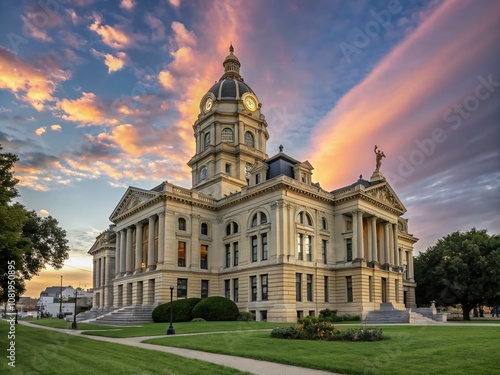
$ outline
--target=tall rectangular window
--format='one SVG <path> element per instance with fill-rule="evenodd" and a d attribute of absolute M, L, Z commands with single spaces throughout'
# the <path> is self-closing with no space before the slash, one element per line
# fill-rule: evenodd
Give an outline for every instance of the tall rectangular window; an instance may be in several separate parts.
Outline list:
<path fill-rule="evenodd" d="M 351 261 L 353 260 L 352 255 L 352 240 L 353 239 L 349 238 L 347 239 L 346 240 L 346 259 L 347 261 Z"/>
<path fill-rule="evenodd" d="M 302 234 L 298 234 L 298 240 L 297 238 L 298 244 L 298 260 L 303 260 L 303 236 Z"/>
<path fill-rule="evenodd" d="M 256 276 L 252 276 L 250 277 L 251 291 L 251 301 L 257 301 L 257 278 Z"/>
<path fill-rule="evenodd" d="M 226 174 L 229 174 L 230 176 L 231 172 L 231 164 L 227 163 L 225 165 L 225 170 Z"/>
<path fill-rule="evenodd" d="M 257 236 L 252 236 L 251 239 L 251 247 L 252 255 L 251 253 L 252 262 L 256 262 L 257 260 L 258 255 L 257 250 L 258 245 L 257 242 Z"/>
<path fill-rule="evenodd" d="M 239 294 L 239 279 L 237 278 L 235 279 L 233 279 L 233 300 L 234 302 L 238 302 Z"/>
<path fill-rule="evenodd" d="M 265 275 L 261 275 L 261 294 L 262 300 L 268 300 L 268 276 L 267 274 Z"/>
<path fill-rule="evenodd" d="M 347 302 L 353 302 L 353 295 L 352 280 L 352 276 L 346 276 L 346 284 L 347 298 Z"/>
<path fill-rule="evenodd" d="M 178 244 L 178 266 L 181 267 L 185 267 L 186 265 L 186 242 L 183 242 L 179 241 Z"/>
<path fill-rule="evenodd" d="M 201 280 L 201 298 L 206 298 L 208 297 L 209 287 L 209 280 Z"/>
<path fill-rule="evenodd" d="M 262 255 L 261 260 L 267 260 L 268 256 L 267 236 L 267 233 L 263 233 L 261 237 Z"/>
<path fill-rule="evenodd" d="M 177 297 L 180 298 L 186 298 L 187 296 L 187 287 L 188 279 L 180 278 L 178 278 L 177 281 Z"/>
<path fill-rule="evenodd" d="M 200 252 L 200 268 L 203 269 L 208 269 L 208 245 L 201 245 Z"/>
<path fill-rule="evenodd" d="M 328 276 L 324 276 L 324 302 L 329 302 L 329 295 L 328 280 L 329 282 Z"/>
<path fill-rule="evenodd" d="M 225 266 L 226 268 L 231 266 L 230 257 L 231 257 L 230 250 L 230 244 L 226 244 L 225 247 Z"/>
<path fill-rule="evenodd" d="M 238 242 L 234 242 L 236 243 L 233 243 L 233 265 L 236 266 L 238 265 L 239 259 L 239 246 Z"/>
<path fill-rule="evenodd" d="M 298 273 L 296 273 L 296 301 L 302 301 L 302 274 Z"/>
<path fill-rule="evenodd" d="M 312 237 L 310 236 L 305 236 L 306 257 L 307 262 L 308 261 L 312 261 Z"/>
<path fill-rule="evenodd" d="M 328 243 L 327 240 L 322 240 L 322 260 L 324 264 L 327 264 L 327 247 Z"/>
<path fill-rule="evenodd" d="M 373 302 L 373 277 L 371 276 L 367 277 L 369 278 L 369 302 Z"/>
<path fill-rule="evenodd" d="M 313 301 L 313 275 L 311 274 L 307 274 L 307 283 L 306 287 L 307 301 Z"/>
<path fill-rule="evenodd" d="M 226 280 L 224 280 L 224 292 L 225 298 L 230 299 L 230 280 L 228 279 Z"/>
<path fill-rule="evenodd" d="M 396 302 L 399 302 L 399 280 L 396 279 L 395 282 L 395 298 Z"/>

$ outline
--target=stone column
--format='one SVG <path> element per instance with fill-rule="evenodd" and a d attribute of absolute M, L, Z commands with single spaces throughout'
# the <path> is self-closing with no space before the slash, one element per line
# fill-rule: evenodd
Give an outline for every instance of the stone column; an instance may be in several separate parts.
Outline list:
<path fill-rule="evenodd" d="M 102 257 L 104 258 L 101 258 L 100 272 L 100 280 L 101 278 L 100 286 L 105 286 L 106 284 L 106 279 L 105 281 L 106 275 L 106 257 Z"/>
<path fill-rule="evenodd" d="M 98 260 L 94 259 L 93 264 L 93 288 L 96 289 L 97 287 L 97 261 Z M 94 295 L 95 297 L 95 294 Z"/>
<path fill-rule="evenodd" d="M 388 264 L 390 263 L 389 250 L 389 224 L 390 223 L 386 222 L 384 224 L 384 263 Z"/>
<path fill-rule="evenodd" d="M 132 227 L 128 227 L 126 233 L 126 275 L 128 275 L 132 274 L 132 259 L 133 255 L 132 250 L 132 235 L 133 231 Z"/>
<path fill-rule="evenodd" d="M 126 271 L 126 260 L 127 256 L 126 245 L 127 239 L 126 230 L 120 230 L 120 238 L 121 236 L 120 245 L 121 249 L 120 252 L 121 254 L 120 258 L 119 271 L 120 275 L 123 275 Z"/>
<path fill-rule="evenodd" d="M 393 232 L 393 237 L 394 257 L 394 264 L 395 266 L 399 266 L 400 264 L 399 254 L 398 241 L 398 231 L 397 222 L 396 224 L 392 224 Z"/>
<path fill-rule="evenodd" d="M 165 255 L 165 212 L 161 212 L 157 215 L 159 215 L 159 222 L 158 243 L 158 264 L 162 264 L 164 263 Z"/>
<path fill-rule="evenodd" d="M 142 244 L 143 230 L 142 232 L 143 227 L 143 223 L 136 223 L 136 244 L 135 265 L 135 269 L 134 273 L 138 273 L 142 272 L 142 266 L 141 268 L 142 258 Z"/>
<path fill-rule="evenodd" d="M 358 244 L 357 253 L 355 259 L 363 259 L 364 257 L 363 244 L 363 211 L 358 211 L 357 214 L 358 223 L 357 228 L 357 246 Z"/>
<path fill-rule="evenodd" d="M 353 231 L 352 240 L 352 252 L 353 252 L 352 256 L 353 260 L 358 258 L 358 253 L 357 255 L 358 247 L 358 217 L 358 212 L 353 210 L 352 215 L 352 227 Z"/>
<path fill-rule="evenodd" d="M 120 251 L 120 240 L 121 240 L 120 236 L 120 232 L 116 232 L 115 247 L 115 277 L 118 276 L 120 271 L 119 271 Z"/>
<path fill-rule="evenodd" d="M 414 281 L 414 277 L 413 260 L 413 252 L 411 249 L 409 252 L 409 261 L 408 270 L 409 276 L 408 278 L 412 281 Z"/>
<path fill-rule="evenodd" d="M 371 220 L 371 225 L 372 231 L 371 229 L 372 243 L 372 260 L 375 262 L 379 262 L 378 258 L 378 254 L 377 235 L 377 227 L 376 225 L 377 217 L 372 217 Z"/>
<path fill-rule="evenodd" d="M 156 267 L 155 263 L 154 248 L 154 227 L 156 216 L 157 215 L 152 215 L 154 216 L 149 217 L 148 226 L 149 233 L 148 242 L 148 259 L 147 270 L 150 271 L 155 269 Z"/>
<path fill-rule="evenodd" d="M 98 288 L 102 286 L 101 269 L 102 271 L 102 258 L 99 258 L 98 261 L 98 269 L 97 280 L 97 284 Z"/>

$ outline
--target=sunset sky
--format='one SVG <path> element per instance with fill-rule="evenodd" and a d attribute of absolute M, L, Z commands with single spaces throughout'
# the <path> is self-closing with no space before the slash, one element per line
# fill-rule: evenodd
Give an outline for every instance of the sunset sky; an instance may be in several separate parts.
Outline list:
<path fill-rule="evenodd" d="M 474 227 L 500 234 L 500 2 L 495 0 L 338 1 L 324 0 L 213 0 L 162 0 L 150 1 L 45 0 L 0 2 L 0 143 L 5 151 L 20 155 L 15 171 L 19 181 L 20 202 L 41 214 L 54 216 L 67 233 L 71 248 L 70 258 L 62 270 L 46 269 L 29 283 L 26 296 L 37 297 L 46 286 L 58 285 L 62 274 L 67 285 L 91 287 L 91 257 L 86 254 L 98 234 L 110 226 L 109 216 L 129 185 L 150 189 L 164 180 L 190 188 L 190 170 L 186 164 L 195 151 L 192 125 L 198 116 L 200 99 L 223 73 L 222 63 L 231 42 L 242 65 L 241 74 L 259 98 L 269 126 L 268 155 L 276 154 L 281 143 L 286 154 L 314 165 L 313 180 L 329 191 L 353 183 L 361 175 L 368 180 L 375 167 L 374 144 L 385 152 L 381 170 L 408 210 L 409 230 L 420 240 L 415 247 L 415 255 L 449 233 Z"/>

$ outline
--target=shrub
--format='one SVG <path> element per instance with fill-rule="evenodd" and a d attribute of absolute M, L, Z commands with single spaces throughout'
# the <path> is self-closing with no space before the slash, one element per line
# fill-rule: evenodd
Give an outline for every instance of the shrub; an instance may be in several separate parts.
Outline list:
<path fill-rule="evenodd" d="M 192 320 L 192 311 L 194 307 L 197 303 L 201 301 L 201 298 L 189 298 L 173 301 L 173 322 L 188 322 Z M 152 313 L 152 317 L 154 322 L 170 322 L 170 302 L 163 304 L 158 306 L 154 309 Z"/>
<path fill-rule="evenodd" d="M 202 300 L 193 308 L 192 313 L 192 318 L 202 318 L 208 321 L 233 321 L 237 319 L 239 315 L 239 310 L 237 306 L 234 302 L 229 299 L 223 297 L 217 296 L 212 296 Z"/>
<path fill-rule="evenodd" d="M 206 320 L 202 318 L 194 318 L 190 321 L 193 322 L 206 322 Z"/>
<path fill-rule="evenodd" d="M 332 323 L 328 321 L 323 321 L 314 317 L 307 316 L 306 318 L 300 319 L 298 324 L 294 327 L 278 327 L 273 329 L 271 333 L 271 337 L 278 338 L 292 339 L 311 340 L 336 341 L 378 341 L 382 339 L 382 329 L 357 329 L 339 330 L 335 329 Z"/>
<path fill-rule="evenodd" d="M 240 321 L 255 321 L 255 314 L 250 312 L 240 312 L 238 317 L 237 320 Z"/>
<path fill-rule="evenodd" d="M 341 316 L 337 315 L 337 310 L 323 309 L 325 310 L 321 310 L 318 317 L 320 321 L 334 322 L 349 321 L 361 321 L 361 317 L 357 315 L 353 316 L 346 314 Z"/>

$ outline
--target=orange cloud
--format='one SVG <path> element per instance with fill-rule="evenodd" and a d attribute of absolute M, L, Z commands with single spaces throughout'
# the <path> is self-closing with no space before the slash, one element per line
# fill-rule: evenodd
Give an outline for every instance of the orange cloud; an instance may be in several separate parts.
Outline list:
<path fill-rule="evenodd" d="M 166 89 L 172 89 L 174 79 L 172 75 L 169 71 L 165 70 L 166 71 L 160 71 L 160 73 L 158 75 L 158 79 L 162 86 L 163 87 Z"/>
<path fill-rule="evenodd" d="M 174 33 L 174 39 L 175 43 L 179 46 L 192 46 L 196 45 L 197 39 L 195 35 L 192 31 L 188 31 L 182 23 L 175 21 L 171 25 L 172 29 Z"/>
<path fill-rule="evenodd" d="M 120 70 L 124 67 L 126 62 L 127 56 L 124 52 L 117 52 L 115 57 L 111 54 L 100 53 L 94 49 L 91 49 L 91 53 L 95 56 L 99 58 L 103 58 L 105 64 L 108 68 L 108 73 L 112 73 Z"/>
<path fill-rule="evenodd" d="M 37 128 L 35 131 L 35 133 L 37 136 L 41 136 L 44 133 L 46 132 L 46 127 L 39 127 L 41 128 Z"/>
<path fill-rule="evenodd" d="M 458 29 L 465 27 L 458 19 L 469 13 L 453 2 L 445 2 L 409 36 L 379 63 L 365 79 L 342 97 L 324 119 L 317 124 L 312 132 L 311 143 L 316 146 L 307 157 L 315 168 L 315 179 L 332 188 L 354 182 L 360 173 L 373 171 L 375 167 L 373 148 L 376 143 L 393 162 L 426 127 L 430 132 L 434 125 L 442 123 L 443 104 L 436 100 L 436 97 L 454 97 L 453 88 L 463 77 L 472 74 L 475 78 L 478 73 L 470 70 L 475 58 L 494 47 L 491 31 L 496 21 L 493 15 L 474 20 L 470 14 L 464 22 L 472 25 L 465 34 Z M 368 165 L 365 170 L 352 170 L 351 165 Z M 441 37 L 436 41 L 436 34 Z M 449 28 L 456 28 L 455 32 Z"/>
<path fill-rule="evenodd" d="M 55 69 L 54 72 L 45 72 L 32 66 L 22 60 L 10 50 L 0 47 L 0 89 L 6 89 L 14 93 L 17 97 L 33 106 L 36 110 L 40 111 L 44 109 L 45 102 L 54 100 L 53 94 L 59 82 L 66 80 L 70 77 L 64 71 Z"/>
<path fill-rule="evenodd" d="M 59 131 L 59 133 L 62 129 L 62 127 L 60 125 L 56 124 L 52 125 L 50 126 L 52 127 L 50 127 L 52 131 Z"/>
<path fill-rule="evenodd" d="M 179 8 L 181 4 L 181 0 L 169 0 L 169 2 L 173 7 L 178 8 Z"/>
<path fill-rule="evenodd" d="M 136 5 L 134 0 L 122 0 L 120 4 L 120 7 L 126 10 L 131 11 L 135 6 Z"/>
<path fill-rule="evenodd" d="M 122 49 L 127 47 L 131 45 L 132 41 L 126 33 L 118 29 L 108 25 L 101 25 L 102 21 L 99 16 L 95 16 L 93 24 L 89 26 L 89 29 L 93 31 L 99 35 L 104 43 L 110 47 L 117 49 Z"/>
<path fill-rule="evenodd" d="M 83 92 L 81 98 L 73 100 L 67 99 L 62 100 L 56 104 L 56 108 L 66 113 L 61 116 L 64 120 L 76 122 L 80 123 L 81 126 L 90 125 L 118 125 L 118 120 L 108 115 L 95 94 Z"/>

